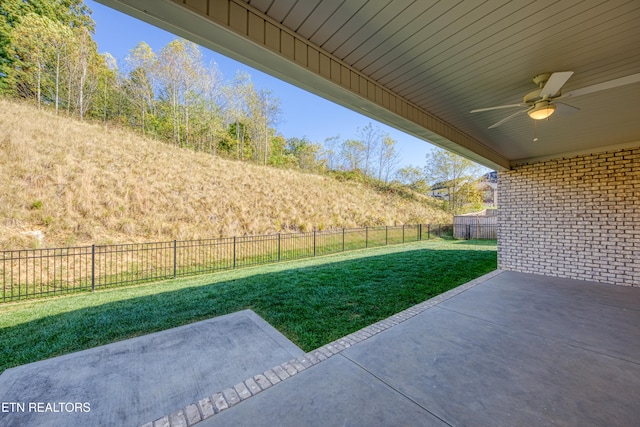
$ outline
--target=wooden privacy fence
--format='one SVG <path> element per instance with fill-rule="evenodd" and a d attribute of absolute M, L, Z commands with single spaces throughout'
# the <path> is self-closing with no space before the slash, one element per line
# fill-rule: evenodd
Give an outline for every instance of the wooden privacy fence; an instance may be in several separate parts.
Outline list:
<path fill-rule="evenodd" d="M 454 238 L 459 239 L 488 239 L 495 240 L 497 237 L 497 210 L 493 209 L 487 209 L 487 210 L 480 212 L 463 215 L 454 215 Z"/>
<path fill-rule="evenodd" d="M 86 246 L 77 247 L 0 251 L 0 279 L 2 283 L 0 302 L 6 302 L 87 291 L 234 269 L 243 267 L 311 257 L 358 249 L 410 242 L 437 237 L 453 238 L 453 225 L 418 225 L 387 226 L 317 231 L 305 233 L 290 233 L 197 240 Z"/>

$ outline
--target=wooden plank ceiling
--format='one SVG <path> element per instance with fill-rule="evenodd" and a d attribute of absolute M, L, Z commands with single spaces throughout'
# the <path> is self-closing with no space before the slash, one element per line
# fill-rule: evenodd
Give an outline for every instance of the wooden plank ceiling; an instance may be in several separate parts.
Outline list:
<path fill-rule="evenodd" d="M 559 110 L 547 120 L 534 121 L 524 113 L 492 130 L 487 127 L 518 110 L 506 109 L 470 114 L 473 109 L 521 102 L 524 95 L 538 88 L 531 79 L 542 72 L 571 71 L 575 72 L 561 90 L 566 92 L 640 72 L 640 2 L 636 0 L 539 0 L 535 1 L 367 0 L 100 0 L 101 2 L 148 21 L 379 120 L 492 167 L 507 168 L 514 164 L 627 147 L 640 147 L 640 82 L 565 100 L 580 111 L 565 115 Z"/>

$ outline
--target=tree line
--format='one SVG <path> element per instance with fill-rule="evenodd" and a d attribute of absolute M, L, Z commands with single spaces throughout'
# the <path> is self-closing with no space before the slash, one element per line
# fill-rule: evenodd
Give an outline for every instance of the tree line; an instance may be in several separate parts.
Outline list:
<path fill-rule="evenodd" d="M 281 115 L 279 98 L 269 90 L 255 88 L 248 73 L 238 71 L 231 81 L 225 81 L 215 63 L 206 63 L 199 47 L 185 39 L 174 39 L 156 53 L 146 42 L 140 42 L 128 54 L 121 65 L 110 53 L 100 53 L 93 37 L 95 26 L 90 9 L 80 0 L 3 0 L 0 4 L 0 94 L 32 100 L 41 108 L 49 108 L 60 114 L 127 126 L 146 136 L 179 146 L 220 156 L 265 165 L 294 168 L 319 173 L 331 173 L 347 179 L 371 180 L 381 183 L 393 182 L 405 185 L 421 193 L 427 193 L 431 187 L 426 183 L 435 176 L 429 165 L 425 168 L 410 166 L 399 169 L 399 154 L 396 141 L 372 124 L 358 129 L 356 138 L 342 139 L 338 136 L 330 137 L 321 143 L 296 136 L 286 138 L 278 133 L 276 127 Z M 452 194 L 456 192 L 460 176 L 447 180 Z M 465 200 L 449 201 L 447 208 L 458 211 Z M 443 163 L 444 157 L 433 157 L 427 161 Z"/>
<path fill-rule="evenodd" d="M 128 126 L 145 135 L 177 145 L 229 158 L 282 167 L 294 167 L 316 172 L 325 170 L 358 171 L 368 176 L 387 181 L 392 178 L 394 163 L 398 155 L 395 142 L 371 125 L 360 131 L 362 139 L 341 141 L 338 137 L 328 138 L 331 148 L 303 137 L 284 138 L 275 128 L 281 115 L 279 98 L 269 90 L 257 90 L 246 72 L 238 72 L 230 82 L 225 82 L 215 63 L 206 63 L 198 45 L 183 39 L 175 39 L 155 53 L 147 43 L 141 42 L 130 51 L 121 65 L 108 53 L 100 54 L 93 38 L 95 27 L 91 12 L 81 0 L 3 0 L 0 6 L 0 94 L 34 100 L 37 105 L 83 119 L 91 119 Z"/>
<path fill-rule="evenodd" d="M 47 107 L 83 119 L 94 119 L 128 126 L 144 134 L 176 145 L 214 153 L 222 152 L 229 157 L 266 164 L 274 160 L 270 157 L 283 152 L 274 148 L 285 143 L 278 140 L 273 127 L 279 112 L 279 100 L 269 92 L 256 90 L 248 75 L 239 73 L 231 84 L 224 84 L 215 64 L 205 64 L 199 46 L 182 39 L 175 39 L 156 53 L 143 41 L 129 52 L 122 65 L 109 53 L 100 54 L 93 38 L 95 26 L 88 9 L 81 0 L 3 0 L 0 6 L 0 92 L 5 95 L 34 100 L 39 107 Z"/>

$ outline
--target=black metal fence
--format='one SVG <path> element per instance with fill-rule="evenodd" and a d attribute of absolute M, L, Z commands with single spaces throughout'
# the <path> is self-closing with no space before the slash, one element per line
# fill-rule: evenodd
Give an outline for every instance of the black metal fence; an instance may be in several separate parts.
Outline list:
<path fill-rule="evenodd" d="M 291 233 L 198 240 L 90 246 L 46 249 L 0 251 L 0 278 L 2 282 L 1 302 L 6 302 L 73 293 L 214 272 L 250 266 L 311 257 L 352 250 L 438 238 L 454 238 L 453 225 L 413 225 L 372 227 L 318 231 L 303 233 Z M 478 238 L 470 235 L 466 238 Z"/>

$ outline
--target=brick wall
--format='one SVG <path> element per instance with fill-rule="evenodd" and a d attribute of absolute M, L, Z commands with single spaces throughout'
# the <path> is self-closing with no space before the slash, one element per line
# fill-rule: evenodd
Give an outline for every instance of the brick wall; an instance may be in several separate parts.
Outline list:
<path fill-rule="evenodd" d="M 500 203 L 498 225 L 498 262 L 501 269 L 624 285 L 640 286 L 640 148 L 549 161 L 521 166 L 499 174 Z"/>

